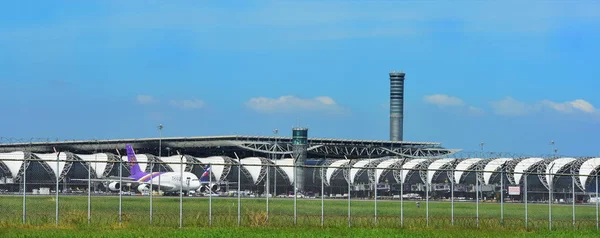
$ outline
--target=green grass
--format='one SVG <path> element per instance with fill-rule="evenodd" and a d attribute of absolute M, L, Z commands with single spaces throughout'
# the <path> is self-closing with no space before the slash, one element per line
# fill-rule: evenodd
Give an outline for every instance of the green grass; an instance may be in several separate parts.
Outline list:
<path fill-rule="evenodd" d="M 180 233 L 184 236 L 211 236 L 219 237 L 227 234 L 238 236 L 251 230 L 253 235 L 263 233 L 267 236 L 284 236 L 295 234 L 299 237 L 318 236 L 344 236 L 368 231 L 369 236 L 405 235 L 411 236 L 443 237 L 454 234 L 458 236 L 471 234 L 481 236 L 496 236 L 500 234 L 508 234 L 512 237 L 524 234 L 550 236 L 556 235 L 583 236 L 597 236 L 595 206 L 576 205 L 576 228 L 572 224 L 572 207 L 567 205 L 553 205 L 553 231 L 548 233 L 548 204 L 529 204 L 529 229 L 525 230 L 523 204 L 505 204 L 505 217 L 503 225 L 500 219 L 500 203 L 480 203 L 479 214 L 479 228 L 476 227 L 476 204 L 471 202 L 455 202 L 455 223 L 453 227 L 450 222 L 450 202 L 429 202 L 429 227 L 427 224 L 425 202 L 421 201 L 421 207 L 417 208 L 414 201 L 404 201 L 404 225 L 400 226 L 400 202 L 384 200 L 378 202 L 378 219 L 376 224 L 374 217 L 374 204 L 372 200 L 351 200 L 351 224 L 352 228 L 348 229 L 348 207 L 347 200 L 325 200 L 324 227 L 321 227 L 321 203 L 319 199 L 298 200 L 297 225 L 293 224 L 293 199 L 270 199 L 270 219 L 266 222 L 265 199 L 242 199 L 242 227 L 237 229 L 237 198 L 213 198 L 213 225 L 209 226 L 208 205 L 208 198 L 184 198 L 183 230 L 176 229 L 179 225 L 179 197 L 154 197 L 153 225 L 149 225 L 149 197 L 123 197 L 123 224 L 118 223 L 118 197 L 92 197 L 91 226 L 87 221 L 87 197 L 64 196 L 60 198 L 60 213 L 59 228 L 55 227 L 55 200 L 53 196 L 29 196 L 27 202 L 27 225 L 22 225 L 22 197 L 5 196 L 0 198 L 0 236 L 12 236 L 20 234 L 45 235 L 77 234 L 70 231 L 82 231 L 81 235 L 106 235 L 112 233 L 135 237 L 146 234 L 161 235 Z M 364 228 L 379 228 L 374 231 Z"/>

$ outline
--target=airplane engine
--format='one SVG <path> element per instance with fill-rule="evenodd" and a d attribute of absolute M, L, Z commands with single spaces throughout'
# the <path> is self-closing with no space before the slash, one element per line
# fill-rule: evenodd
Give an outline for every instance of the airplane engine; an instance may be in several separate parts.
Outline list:
<path fill-rule="evenodd" d="M 212 184 L 210 187 L 212 192 L 214 192 L 219 191 L 220 187 L 218 184 Z"/>
<path fill-rule="evenodd" d="M 209 190 L 210 188 L 210 191 L 215 192 L 219 191 L 220 187 L 219 184 L 213 183 L 214 184 L 206 185 L 202 185 L 199 189 L 200 192 L 203 193 L 209 192 Z"/>
<path fill-rule="evenodd" d="M 119 191 L 121 187 L 119 183 L 120 182 L 110 182 L 108 186 L 111 191 Z"/>
<path fill-rule="evenodd" d="M 137 188 L 137 190 L 141 193 L 148 192 L 149 190 L 149 186 L 145 184 L 143 185 L 139 185 Z"/>

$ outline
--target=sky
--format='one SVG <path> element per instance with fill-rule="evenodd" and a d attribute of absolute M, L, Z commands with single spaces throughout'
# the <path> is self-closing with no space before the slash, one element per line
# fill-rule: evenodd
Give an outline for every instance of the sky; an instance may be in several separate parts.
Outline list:
<path fill-rule="evenodd" d="M 37 138 L 55 140 L 231 135 L 271 135 L 276 128 L 281 136 L 290 136 L 293 126 L 308 127 L 310 137 L 389 140 L 389 72 L 394 70 L 406 72 L 405 93 L 404 141 L 439 142 L 446 148 L 478 151 L 484 141 L 484 150 L 531 155 L 549 154 L 556 148 L 561 155 L 600 156 L 600 62 L 600 3 L 593 1 L 207 1 L 4 1 L 0 10 L 0 143 Z"/>

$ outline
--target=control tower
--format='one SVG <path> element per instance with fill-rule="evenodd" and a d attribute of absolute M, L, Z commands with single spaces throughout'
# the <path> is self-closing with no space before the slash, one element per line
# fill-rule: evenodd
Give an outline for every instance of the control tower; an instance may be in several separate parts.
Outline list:
<path fill-rule="evenodd" d="M 296 178 L 293 179 L 296 184 L 296 189 L 300 192 L 304 191 L 304 170 L 302 166 L 304 165 L 307 158 L 308 138 L 307 139 L 308 132 L 308 128 L 301 128 L 297 127 L 293 128 L 292 141 L 293 156 L 295 160 L 296 170 Z"/>
<path fill-rule="evenodd" d="M 390 141 L 403 141 L 403 122 L 404 92 L 404 88 L 405 72 L 400 72 L 393 71 L 389 73 L 390 83 Z"/>

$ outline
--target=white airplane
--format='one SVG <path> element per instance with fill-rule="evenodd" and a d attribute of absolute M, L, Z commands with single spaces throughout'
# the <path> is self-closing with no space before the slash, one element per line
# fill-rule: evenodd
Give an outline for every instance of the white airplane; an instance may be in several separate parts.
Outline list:
<path fill-rule="evenodd" d="M 195 174 L 188 172 L 155 172 L 149 173 L 143 172 L 140 168 L 133 149 L 131 145 L 126 145 L 126 148 L 131 175 L 128 177 L 121 179 L 123 183 L 131 184 L 134 188 L 135 186 L 140 193 L 145 193 L 149 191 L 151 182 L 152 180 L 153 189 L 159 189 L 167 193 L 176 193 L 180 191 L 180 189 L 185 193 L 197 190 L 202 186 L 198 178 Z M 108 188 L 112 191 L 120 191 L 122 187 L 118 179 L 110 178 L 112 179 L 93 179 L 91 181 L 108 182 Z M 82 181 L 88 181 L 84 179 L 75 179 Z M 160 188 L 158 184 L 159 179 L 161 181 Z"/>

